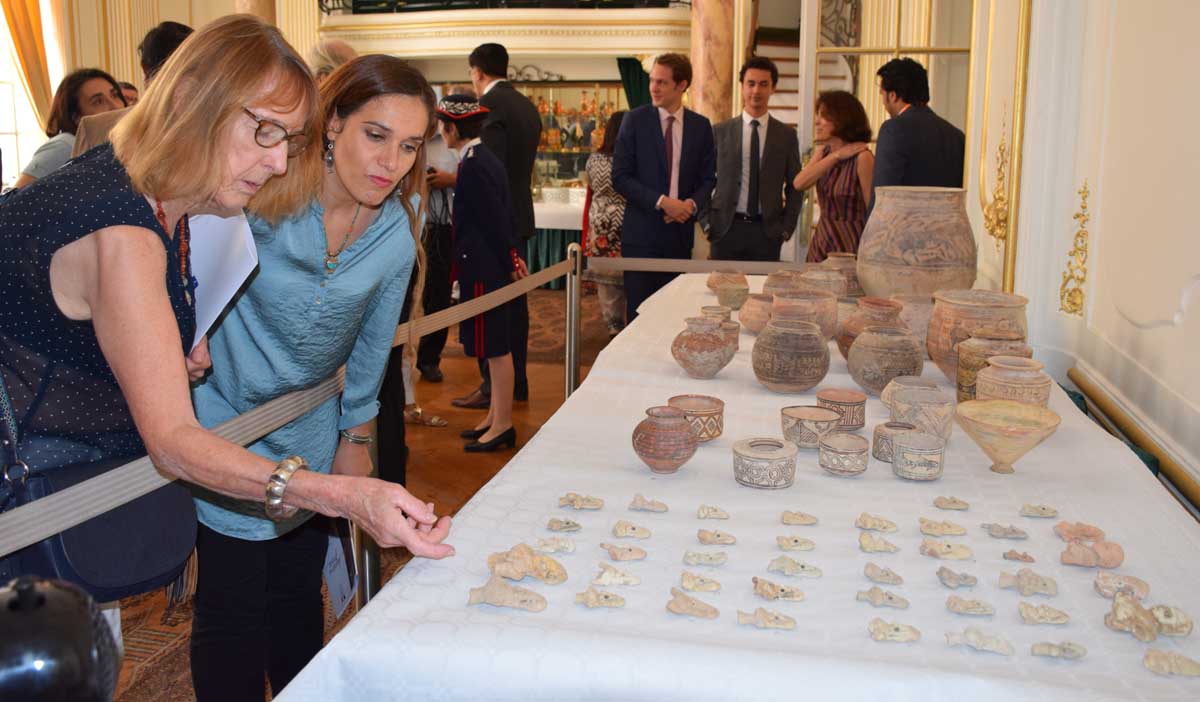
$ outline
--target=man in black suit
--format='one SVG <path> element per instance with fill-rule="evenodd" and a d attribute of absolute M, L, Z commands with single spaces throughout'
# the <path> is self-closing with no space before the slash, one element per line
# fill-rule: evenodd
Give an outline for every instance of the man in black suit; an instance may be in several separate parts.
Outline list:
<path fill-rule="evenodd" d="M 622 229 L 622 256 L 664 259 L 690 258 L 694 237 L 695 216 L 708 202 L 715 184 L 715 149 L 709 119 L 682 107 L 683 96 L 692 81 L 692 68 L 688 58 L 680 54 L 668 53 L 657 57 L 650 73 L 650 91 L 652 103 L 629 111 L 622 122 L 615 148 L 612 173 L 614 188 L 627 199 Z M 624 275 L 627 303 L 627 318 L 631 321 L 636 317 L 638 305 L 670 281 L 678 274 L 627 271 Z"/>
<path fill-rule="evenodd" d="M 709 206 L 701 217 L 701 225 L 711 243 L 711 259 L 730 260 L 778 261 L 781 244 L 792 236 L 801 210 L 803 194 L 792 189 L 792 181 L 801 167 L 796 131 L 768 114 L 768 101 L 778 81 L 778 69 L 768 57 L 752 57 L 741 67 L 740 78 L 744 109 L 742 114 L 719 124 L 713 129 L 717 153 L 717 184 Z"/>
<path fill-rule="evenodd" d="M 965 145 L 964 133 L 928 108 L 930 97 L 927 71 L 921 64 L 910 58 L 892 59 L 879 69 L 881 99 L 890 118 L 880 127 L 876 146 L 871 207 L 874 203 L 874 188 L 893 185 L 916 186 L 962 187 Z"/>
<path fill-rule="evenodd" d="M 535 105 L 507 81 L 508 53 L 503 44 L 487 43 L 474 48 L 468 59 L 471 81 L 481 105 L 490 110 L 481 131 L 482 142 L 504 163 L 515 216 L 515 230 L 518 240 L 517 252 L 522 261 L 527 260 L 527 242 L 535 235 L 534 212 L 531 185 L 532 173 L 540 138 L 541 121 Z M 514 400 L 527 400 L 529 391 L 526 368 L 529 327 L 527 296 L 522 295 L 509 303 L 510 337 L 514 370 Z M 451 400 L 455 406 L 486 409 L 489 405 L 490 379 L 486 364 L 480 363 L 483 384 L 468 396 Z"/>

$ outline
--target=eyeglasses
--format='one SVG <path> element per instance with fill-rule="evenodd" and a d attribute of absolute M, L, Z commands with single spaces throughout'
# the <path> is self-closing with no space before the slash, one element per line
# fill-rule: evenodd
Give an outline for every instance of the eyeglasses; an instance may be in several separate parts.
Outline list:
<path fill-rule="evenodd" d="M 258 145 L 264 148 L 273 148 L 283 141 L 287 141 L 287 153 L 289 158 L 299 155 L 307 146 L 309 141 L 308 135 L 301 133 L 289 134 L 284 126 L 271 120 L 260 118 L 248 109 L 243 107 L 245 113 L 256 122 L 255 140 Z"/>

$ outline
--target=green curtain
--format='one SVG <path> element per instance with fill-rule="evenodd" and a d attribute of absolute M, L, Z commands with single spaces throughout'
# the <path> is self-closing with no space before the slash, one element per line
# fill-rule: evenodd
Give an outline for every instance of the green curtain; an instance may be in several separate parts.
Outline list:
<path fill-rule="evenodd" d="M 621 57 L 617 59 L 620 76 L 630 110 L 650 103 L 649 76 L 643 69 L 640 61 L 634 58 Z"/>

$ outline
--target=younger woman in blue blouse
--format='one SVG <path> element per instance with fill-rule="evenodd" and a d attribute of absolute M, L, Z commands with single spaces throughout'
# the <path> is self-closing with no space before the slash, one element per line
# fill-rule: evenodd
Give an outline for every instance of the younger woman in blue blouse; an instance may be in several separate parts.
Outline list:
<path fill-rule="evenodd" d="M 362 476 L 371 472 L 368 444 L 381 381 L 418 252 L 425 141 L 433 127 L 434 94 L 421 74 L 397 58 L 372 54 L 342 65 L 320 87 L 325 167 L 320 193 L 300 212 L 275 224 L 251 218 L 261 267 L 209 341 L 214 373 L 193 392 L 197 413 L 204 425 L 212 426 L 288 392 L 317 384 L 345 364 L 345 392 L 248 447 L 271 459 L 303 454 L 315 472 Z M 309 511 L 276 522 L 266 517 L 262 504 L 197 489 L 199 573 L 191 644 L 193 677 L 198 700 L 262 699 L 264 672 L 277 694 L 321 647 L 323 631 L 321 585 L 327 533 Z M 432 536 L 428 556 L 441 558 L 454 552 L 441 541 L 450 526 L 447 517 L 436 525 L 419 527 Z"/>

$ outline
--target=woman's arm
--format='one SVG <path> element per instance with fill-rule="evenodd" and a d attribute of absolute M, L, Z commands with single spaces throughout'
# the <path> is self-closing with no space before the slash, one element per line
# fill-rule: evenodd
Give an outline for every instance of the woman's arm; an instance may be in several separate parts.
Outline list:
<path fill-rule="evenodd" d="M 37 178 L 26 173 L 22 173 L 14 184 L 14 189 L 20 189 L 28 186 L 37 181 Z"/>
<path fill-rule="evenodd" d="M 162 282 L 167 274 L 162 244 L 152 231 L 134 227 L 112 227 L 78 241 L 91 247 L 90 265 L 76 266 L 76 274 L 101 348 L 120 385 L 134 421 L 153 462 L 163 472 L 240 499 L 264 500 L 266 482 L 276 464 L 202 428 L 195 417 L 188 388 L 188 373 L 180 346 L 179 331 Z M 348 517 L 372 534 L 381 545 L 406 545 L 416 554 L 443 558 L 454 550 L 440 542 L 449 530 L 448 518 L 437 519 L 432 510 L 398 486 L 364 478 L 323 475 L 301 470 L 292 477 L 285 494 L 285 504 L 329 515 Z M 423 527 L 411 527 L 406 518 L 411 517 Z"/>
<path fill-rule="evenodd" d="M 874 156 L 869 150 L 865 150 L 858 156 L 856 164 L 857 173 L 864 202 L 869 203 L 870 201 L 874 167 Z"/>
<path fill-rule="evenodd" d="M 836 150 L 832 150 L 822 158 L 813 157 L 810 161 L 796 176 L 793 182 L 793 188 L 798 191 L 806 190 L 811 187 L 837 163 L 866 149 L 867 145 L 860 141 L 844 145 Z"/>

